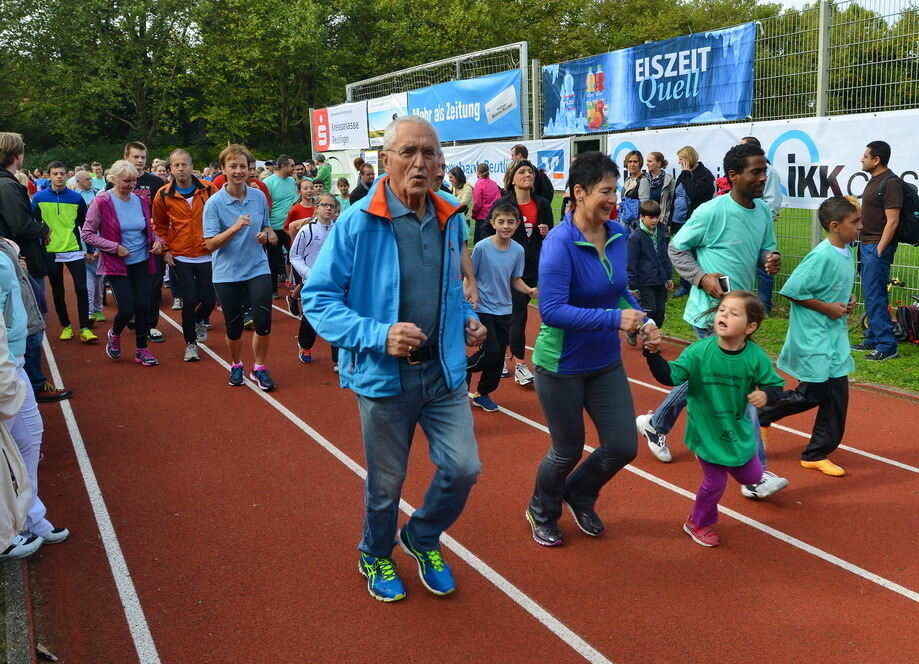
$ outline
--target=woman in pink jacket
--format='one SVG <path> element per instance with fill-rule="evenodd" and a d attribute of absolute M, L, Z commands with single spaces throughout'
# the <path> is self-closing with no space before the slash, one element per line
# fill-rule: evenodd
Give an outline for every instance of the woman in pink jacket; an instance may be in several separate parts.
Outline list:
<path fill-rule="evenodd" d="M 483 227 L 487 225 L 487 216 L 493 205 L 502 195 L 501 188 L 489 176 L 489 167 L 487 163 L 480 163 L 477 167 L 477 180 L 473 187 L 473 201 L 472 216 L 474 220 L 474 242 L 481 240 L 485 235 Z"/>
<path fill-rule="evenodd" d="M 121 358 L 121 334 L 130 319 L 145 321 L 150 319 L 151 306 L 158 306 L 151 300 L 152 276 L 156 271 L 155 256 L 162 253 L 163 243 L 153 230 L 148 201 L 133 193 L 139 174 L 134 165 L 125 160 L 118 160 L 109 169 L 109 178 L 113 184 L 112 189 L 97 196 L 90 205 L 81 234 L 85 243 L 99 249 L 100 255 L 97 273 L 108 277 L 118 308 L 105 350 L 110 359 Z M 149 326 L 137 325 L 135 331 L 137 348 L 134 361 L 142 366 L 156 366 L 158 362 L 147 348 Z"/>

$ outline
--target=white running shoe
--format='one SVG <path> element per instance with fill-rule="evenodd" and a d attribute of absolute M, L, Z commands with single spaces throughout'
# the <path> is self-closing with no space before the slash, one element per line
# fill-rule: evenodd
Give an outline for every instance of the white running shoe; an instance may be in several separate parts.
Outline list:
<path fill-rule="evenodd" d="M 198 345 L 194 342 L 189 342 L 186 346 L 183 359 L 186 362 L 192 362 L 199 361 Z"/>
<path fill-rule="evenodd" d="M 173 299 L 173 302 L 171 308 L 173 310 L 181 310 L 183 305 L 182 302 L 181 298 L 177 297 Z"/>
<path fill-rule="evenodd" d="M 534 376 L 525 363 L 517 362 L 515 369 L 515 379 L 516 383 L 522 386 L 531 385 L 534 381 Z"/>
<path fill-rule="evenodd" d="M 748 498 L 757 499 L 765 498 L 774 494 L 786 487 L 789 483 L 788 479 L 778 476 L 767 469 L 763 474 L 759 482 L 751 485 L 741 485 L 741 491 L 742 495 Z"/>
<path fill-rule="evenodd" d="M 17 535 L 13 539 L 8 547 L 0 553 L 0 562 L 20 559 L 32 555 L 41 547 L 44 542 L 43 538 L 38 536 L 32 535 L 27 536 Z"/>
<path fill-rule="evenodd" d="M 649 411 L 647 414 L 636 417 L 636 424 L 638 432 L 643 435 L 646 439 L 648 447 L 652 454 L 661 462 L 668 463 L 672 462 L 672 456 L 666 441 L 666 435 L 658 432 L 652 424 L 653 411 Z"/>

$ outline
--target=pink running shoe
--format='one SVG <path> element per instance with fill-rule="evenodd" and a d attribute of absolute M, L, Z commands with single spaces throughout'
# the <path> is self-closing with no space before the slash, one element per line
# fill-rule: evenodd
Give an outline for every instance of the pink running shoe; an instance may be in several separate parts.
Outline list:
<path fill-rule="evenodd" d="M 137 350 L 133 361 L 143 366 L 154 366 L 158 365 L 158 361 L 147 348 Z"/>
<path fill-rule="evenodd" d="M 709 547 L 718 547 L 721 541 L 710 526 L 698 527 L 689 518 L 683 525 L 683 530 L 697 543 L 702 546 Z"/>
<path fill-rule="evenodd" d="M 107 343 L 105 349 L 106 354 L 112 359 L 120 359 L 121 353 L 120 335 L 115 335 L 111 329 L 107 332 Z"/>

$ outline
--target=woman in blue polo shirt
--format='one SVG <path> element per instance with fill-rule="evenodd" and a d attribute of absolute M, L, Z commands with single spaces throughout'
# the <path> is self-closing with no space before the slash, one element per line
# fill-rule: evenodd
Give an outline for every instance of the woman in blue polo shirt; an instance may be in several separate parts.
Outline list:
<path fill-rule="evenodd" d="M 274 391 L 275 385 L 265 365 L 269 344 L 272 293 L 271 272 L 263 244 L 276 244 L 278 240 L 270 224 L 267 200 L 259 189 L 247 186 L 249 160 L 253 159 L 249 151 L 242 145 L 230 145 L 221 152 L 219 159 L 227 181 L 222 189 L 207 200 L 204 210 L 204 227 L 205 245 L 212 255 L 213 284 L 221 304 L 226 327 L 227 345 L 232 362 L 228 383 L 232 386 L 244 385 L 244 371 L 241 359 L 244 310 L 244 295 L 248 294 L 255 331 L 253 341 L 254 365 L 249 377 L 264 391 Z"/>
<path fill-rule="evenodd" d="M 534 492 L 526 512 L 536 542 L 547 547 L 563 544 L 558 524 L 563 504 L 569 508 L 579 528 L 588 535 L 599 536 L 605 528 L 594 507 L 603 486 L 637 454 L 633 404 L 620 353 L 619 330 L 632 334 L 642 330 L 653 340 L 659 339 L 659 332 L 628 291 L 626 269 L 626 228 L 608 217 L 616 202 L 618 168 L 607 156 L 595 151 L 579 155 L 569 170 L 570 197 L 576 201 L 575 209 L 544 240 L 539 263 L 540 311 L 543 321 L 532 358 L 536 368 L 536 391 L 550 431 L 552 446 L 538 468 Z M 600 446 L 580 464 L 585 437 L 584 416 L 585 409 L 598 430 Z"/>

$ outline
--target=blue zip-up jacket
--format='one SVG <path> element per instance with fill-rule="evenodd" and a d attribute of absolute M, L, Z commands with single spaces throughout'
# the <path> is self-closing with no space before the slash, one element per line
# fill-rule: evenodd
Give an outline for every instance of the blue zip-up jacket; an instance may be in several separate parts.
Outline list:
<path fill-rule="evenodd" d="M 619 332 L 622 308 L 640 309 L 639 304 L 627 289 L 626 265 L 627 261 L 626 231 L 622 225 L 612 220 L 606 222 L 608 238 L 602 257 L 593 244 L 586 241 L 580 230 L 572 221 L 570 212 L 544 239 L 539 266 L 541 328 L 536 341 L 532 361 L 539 367 L 559 374 L 579 374 L 602 370 L 621 358 Z"/>
<path fill-rule="evenodd" d="M 340 350 L 340 384 L 363 396 L 375 398 L 397 395 L 402 392 L 398 358 L 385 354 L 388 329 L 399 320 L 400 271 L 396 239 L 387 203 L 384 177 L 373 186 L 366 196 L 350 206 L 334 225 L 319 254 L 301 293 L 303 312 L 321 337 Z M 437 344 L 439 358 L 448 387 L 455 390 L 466 378 L 465 324 L 467 319 L 477 317 L 463 294 L 460 258 L 466 230 L 464 207 L 453 204 L 445 196 L 429 192 L 444 238 L 443 269 L 440 287 L 440 313 Z"/>
<path fill-rule="evenodd" d="M 641 287 L 658 286 L 663 285 L 672 278 L 672 268 L 668 253 L 669 240 L 666 235 L 664 225 L 658 225 L 656 242 L 649 233 L 642 230 L 640 226 L 629 235 L 627 243 L 628 251 L 628 258 L 627 269 L 629 290 L 634 291 Z"/>

